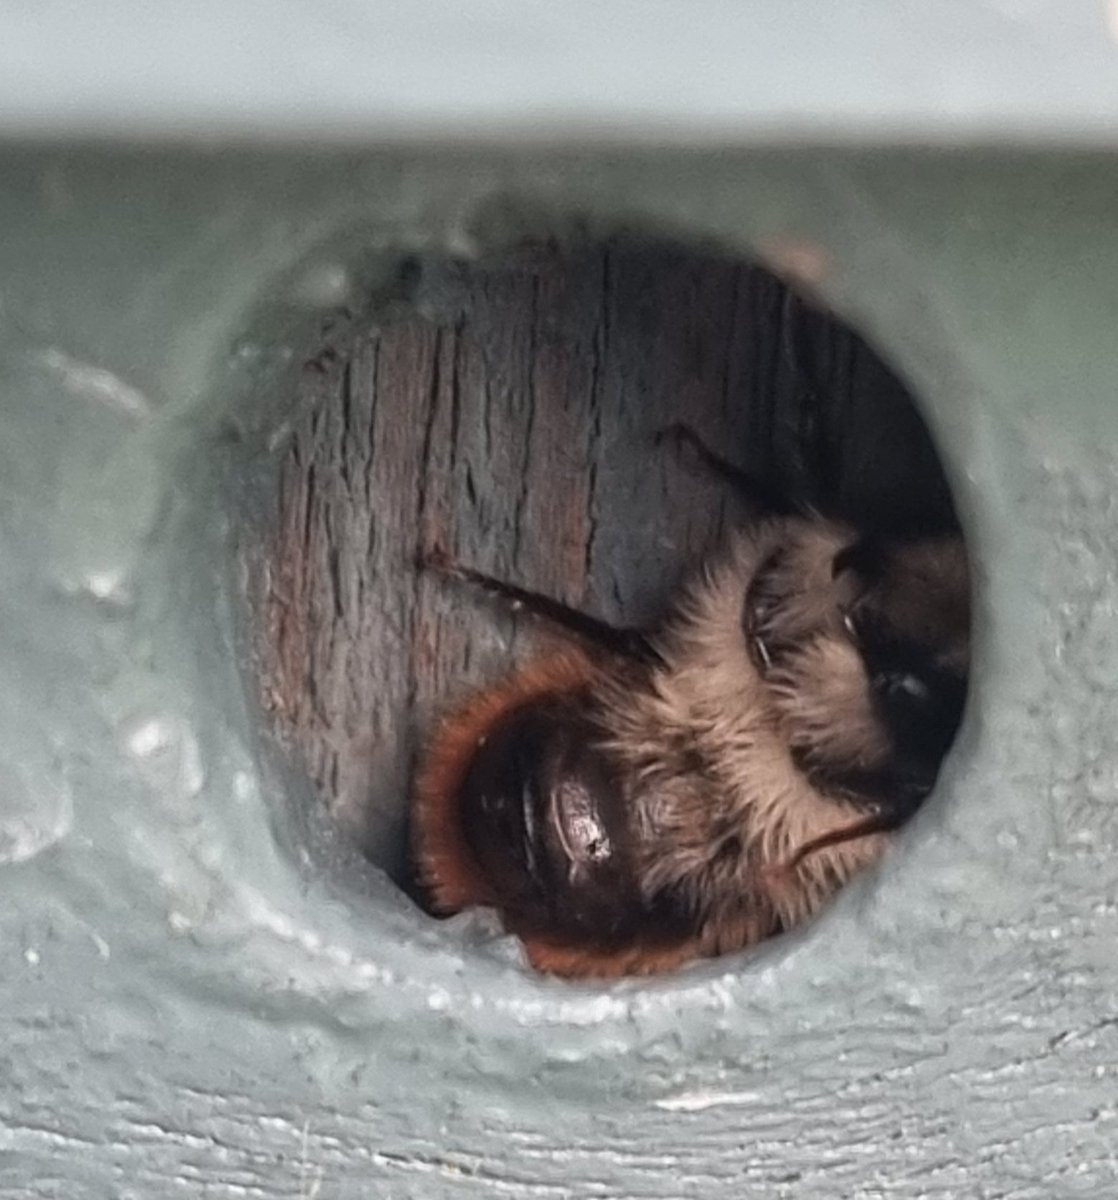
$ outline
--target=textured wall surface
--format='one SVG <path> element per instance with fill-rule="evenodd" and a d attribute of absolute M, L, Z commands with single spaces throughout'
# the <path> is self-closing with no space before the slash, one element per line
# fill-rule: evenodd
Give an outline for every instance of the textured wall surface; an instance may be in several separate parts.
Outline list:
<path fill-rule="evenodd" d="M 325 156 L 7 150 L 0 171 L 0 865 L 5 966 L 0 978 L 0 1193 L 6 1196 L 515 1197 L 1052 1197 L 1108 1194 L 1118 1120 L 1116 545 L 1118 462 L 1118 168 L 1107 158 L 832 152 L 722 154 L 390 153 Z M 250 653 L 240 532 L 262 518 L 273 495 L 295 369 L 331 312 L 376 288 L 390 249 L 461 251 L 502 236 L 522 205 L 538 217 L 618 218 L 809 269 L 825 297 L 913 380 L 944 449 L 977 562 L 978 650 L 970 714 L 940 790 L 879 871 L 852 887 L 817 925 L 750 958 L 720 960 L 644 986 L 577 987 L 531 978 L 477 920 L 438 925 L 296 814 L 299 785 L 261 729 Z"/>

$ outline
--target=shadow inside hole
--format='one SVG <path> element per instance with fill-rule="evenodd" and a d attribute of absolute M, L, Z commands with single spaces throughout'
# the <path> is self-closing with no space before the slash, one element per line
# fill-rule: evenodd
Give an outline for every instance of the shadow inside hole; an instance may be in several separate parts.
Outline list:
<path fill-rule="evenodd" d="M 319 798 L 338 828 L 403 887 L 410 888 L 406 849 L 407 797 L 416 753 L 438 712 L 533 653 L 532 633 L 501 611 L 414 570 L 419 550 L 439 544 L 467 563 L 624 624 L 652 622 L 683 574 L 743 512 L 724 486 L 685 469 L 653 440 L 663 426 L 685 420 L 724 455 L 828 512 L 860 523 L 888 512 L 901 527 L 947 528 L 955 522 L 950 492 L 928 431 L 904 385 L 853 332 L 754 264 L 665 243 L 618 238 L 580 246 L 529 244 L 490 262 L 406 261 L 400 273 L 400 300 L 307 361 L 300 378 L 302 415 L 283 453 L 278 530 L 268 574 L 264 683 L 279 724 L 301 753 Z"/>

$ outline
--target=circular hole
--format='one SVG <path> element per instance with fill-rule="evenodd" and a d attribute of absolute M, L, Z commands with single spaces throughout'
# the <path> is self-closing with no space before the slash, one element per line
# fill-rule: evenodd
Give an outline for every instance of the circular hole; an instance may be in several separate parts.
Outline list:
<path fill-rule="evenodd" d="M 409 805 L 418 762 L 443 713 L 537 659 L 550 634 L 521 607 L 498 603 L 416 563 L 433 551 L 624 628 L 656 628 L 694 568 L 757 515 L 743 491 L 703 465 L 690 435 L 656 436 L 682 422 L 709 448 L 769 491 L 849 527 L 851 537 L 828 550 L 826 581 L 812 580 L 836 605 L 830 641 L 857 655 L 863 696 L 852 701 L 848 675 L 810 682 L 812 703 L 831 706 L 803 717 L 845 740 L 838 766 L 808 737 L 786 736 L 787 767 L 802 784 L 835 800 L 833 828 L 902 806 L 915 807 L 932 782 L 907 776 L 909 758 L 938 762 L 946 743 L 925 746 L 928 680 L 959 647 L 940 645 L 922 622 L 943 617 L 942 608 L 897 615 L 944 562 L 933 553 L 900 568 L 891 550 L 918 535 L 954 538 L 958 528 L 949 487 L 927 430 L 906 387 L 856 334 L 754 263 L 661 240 L 617 237 L 571 244 L 539 240 L 479 261 L 409 256 L 378 294 L 369 318 L 342 323 L 299 370 L 291 427 L 274 452 L 282 457 L 273 534 L 258 580 L 261 690 L 276 728 L 306 768 L 312 804 L 331 830 L 423 904 L 408 848 Z M 801 703 L 780 637 L 757 637 L 750 643 L 755 666 Z M 695 760 L 691 805 L 707 804 L 728 764 Z M 786 859 L 831 827 L 793 816 L 779 845 Z M 814 854 L 813 888 L 860 854 L 851 843 Z M 881 748 L 886 709 L 916 741 Z M 718 845 L 727 862 L 743 851 L 740 830 L 722 824 Z M 964 575 L 928 583 L 967 609 Z M 898 620 L 920 645 L 897 645 Z M 771 794 L 787 792 L 786 781 L 769 779 Z M 763 587 L 753 598 L 755 615 L 764 612 Z M 725 680 L 731 699 L 742 680 Z"/>

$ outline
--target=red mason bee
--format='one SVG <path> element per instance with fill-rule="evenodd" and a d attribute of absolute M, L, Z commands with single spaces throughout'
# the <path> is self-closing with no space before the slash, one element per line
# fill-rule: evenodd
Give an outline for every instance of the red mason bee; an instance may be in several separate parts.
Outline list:
<path fill-rule="evenodd" d="M 847 880 L 882 854 L 889 832 L 902 824 L 926 798 L 962 719 L 969 665 L 970 593 L 966 553 L 958 530 L 900 533 L 866 529 L 788 503 L 710 452 L 686 427 L 672 427 L 671 438 L 742 492 L 755 514 L 700 566 L 653 629 L 617 628 L 558 602 L 432 554 L 424 565 L 536 616 L 565 634 L 571 644 L 471 696 L 436 728 L 418 770 L 412 817 L 415 861 L 433 911 L 446 915 L 474 906 L 492 906 L 538 970 L 574 978 L 653 973 L 755 944 L 806 919 Z"/>

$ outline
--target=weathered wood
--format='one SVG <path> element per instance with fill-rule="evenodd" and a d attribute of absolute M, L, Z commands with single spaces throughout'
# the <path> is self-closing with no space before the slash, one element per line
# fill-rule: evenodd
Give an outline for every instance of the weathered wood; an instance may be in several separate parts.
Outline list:
<path fill-rule="evenodd" d="M 930 441 L 902 386 L 855 336 L 831 319 L 809 310 L 772 277 L 757 268 L 668 246 L 618 242 L 578 249 L 531 247 L 492 264 L 429 264 L 416 281 L 413 312 L 318 356 L 304 371 L 305 415 L 285 452 L 269 595 L 266 693 L 280 725 L 304 758 L 322 801 L 375 861 L 398 873 L 402 864 L 408 779 L 416 751 L 438 710 L 532 651 L 540 636 L 459 587 L 415 570 L 419 551 L 437 544 L 470 565 L 581 605 L 606 618 L 640 623 L 654 618 L 681 574 L 737 514 L 735 498 L 653 445 L 658 429 L 684 419 L 729 458 L 814 491 L 822 503 L 853 513 L 906 507 L 946 520 L 951 504 Z"/>

